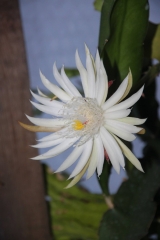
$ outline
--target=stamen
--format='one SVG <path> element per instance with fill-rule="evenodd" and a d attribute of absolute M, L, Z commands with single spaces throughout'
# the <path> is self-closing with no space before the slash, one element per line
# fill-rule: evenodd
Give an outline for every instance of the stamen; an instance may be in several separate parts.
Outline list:
<path fill-rule="evenodd" d="M 72 125 L 75 131 L 76 130 L 80 130 L 84 128 L 85 126 L 82 122 L 78 120 L 74 120 L 74 124 Z"/>

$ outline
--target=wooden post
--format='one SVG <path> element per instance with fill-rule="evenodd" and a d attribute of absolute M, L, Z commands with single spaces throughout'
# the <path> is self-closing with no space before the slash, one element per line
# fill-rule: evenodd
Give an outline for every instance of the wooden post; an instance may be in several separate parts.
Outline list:
<path fill-rule="evenodd" d="M 39 162 L 31 160 L 29 158 L 37 155 L 37 151 L 28 145 L 34 144 L 35 138 L 34 133 L 28 132 L 18 125 L 18 120 L 25 122 L 26 120 L 24 113 L 31 115 L 31 106 L 29 102 L 29 78 L 27 68 L 22 30 L 18 2 L 18 0 L 7 1 L 1 0 L 0 3 L 0 240 L 52 240 L 49 225 L 49 221 L 45 199 L 44 185 L 41 166 Z"/>

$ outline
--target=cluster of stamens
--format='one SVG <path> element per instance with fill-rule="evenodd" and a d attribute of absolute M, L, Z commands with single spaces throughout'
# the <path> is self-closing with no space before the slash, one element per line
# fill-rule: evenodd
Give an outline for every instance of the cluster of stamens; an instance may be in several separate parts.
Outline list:
<path fill-rule="evenodd" d="M 66 104 L 63 110 L 63 114 L 62 115 L 63 119 L 66 119 L 66 130 L 63 134 L 68 138 L 76 137 L 80 137 L 80 140 L 77 145 L 79 146 L 83 144 L 91 138 L 97 134 L 100 128 L 103 124 L 104 122 L 103 111 L 100 106 L 99 107 L 96 99 L 88 98 L 74 97 L 73 99 Z"/>

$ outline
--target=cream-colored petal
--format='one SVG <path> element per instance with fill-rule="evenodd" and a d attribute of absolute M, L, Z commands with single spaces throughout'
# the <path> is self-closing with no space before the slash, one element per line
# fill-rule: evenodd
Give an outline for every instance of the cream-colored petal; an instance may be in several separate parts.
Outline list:
<path fill-rule="evenodd" d="M 61 111 L 59 108 L 48 106 L 43 105 L 30 101 L 32 105 L 38 109 L 39 110 L 43 112 L 57 117 L 61 117 L 63 113 L 63 112 L 62 108 Z"/>
<path fill-rule="evenodd" d="M 86 171 L 88 167 L 89 163 L 89 160 L 83 168 L 78 175 L 75 175 L 77 176 L 73 178 L 73 180 L 64 188 L 67 189 L 73 187 L 82 177 Z"/>
<path fill-rule="evenodd" d="M 120 120 L 118 119 L 123 118 L 129 115 L 131 111 L 130 109 L 126 109 L 128 110 L 123 110 L 112 112 L 107 113 L 107 111 L 104 116 L 105 116 L 106 120 L 109 119 L 116 119 Z"/>
<path fill-rule="evenodd" d="M 143 172 L 144 172 L 140 162 L 139 161 L 135 156 L 130 150 L 119 138 L 114 135 L 113 135 L 116 140 L 118 143 L 123 153 L 130 162 L 139 170 Z"/>
<path fill-rule="evenodd" d="M 35 145 L 31 145 L 32 147 L 37 148 L 45 148 L 54 146 L 59 144 L 64 141 L 64 138 L 57 138 L 59 139 L 54 139 L 56 140 L 42 142 Z"/>
<path fill-rule="evenodd" d="M 119 101 L 117 102 L 121 102 L 128 94 L 129 93 L 133 83 L 131 70 L 129 68 L 128 80 L 128 84 L 126 89 L 123 95 Z"/>
<path fill-rule="evenodd" d="M 97 166 L 97 170 L 98 178 L 101 174 L 103 169 L 104 159 L 104 149 L 102 141 L 100 134 L 97 136 L 96 137 L 97 151 L 98 153 Z"/>
<path fill-rule="evenodd" d="M 125 117 L 127 118 L 118 119 L 118 121 L 124 122 L 129 124 L 136 125 L 140 125 L 144 123 L 147 119 L 146 117 L 146 119 L 142 119 L 131 117 Z"/>

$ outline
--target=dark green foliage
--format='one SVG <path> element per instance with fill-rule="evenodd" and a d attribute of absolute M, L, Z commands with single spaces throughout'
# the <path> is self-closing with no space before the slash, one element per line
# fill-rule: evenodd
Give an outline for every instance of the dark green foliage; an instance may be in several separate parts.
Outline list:
<path fill-rule="evenodd" d="M 104 44 L 106 36 L 109 41 L 105 44 L 104 53 L 103 51 L 104 62 L 108 75 L 111 80 L 115 79 L 121 81 L 127 76 L 130 67 L 132 73 L 134 82 L 138 82 L 141 72 L 142 68 L 143 48 L 143 44 L 147 29 L 148 23 L 148 8 L 149 8 L 147 0 L 134 0 L 136 1 L 128 0 L 117 0 L 114 5 L 111 13 L 107 11 L 103 12 L 104 8 L 102 7 L 101 25 L 100 29 L 103 30 L 103 35 L 100 31 L 100 38 L 99 45 L 102 50 L 102 40 Z M 113 5 L 113 0 L 109 1 L 107 0 L 103 6 L 107 3 Z M 108 28 L 109 23 L 108 19 L 110 19 L 110 27 Z"/>
<path fill-rule="evenodd" d="M 154 162 L 152 163 L 144 174 L 135 169 L 132 172 L 128 181 L 124 182 L 115 196 L 114 201 L 115 208 L 111 210 L 107 211 L 103 217 L 100 228 L 99 235 L 101 240 L 105 239 L 116 240 L 114 239 L 133 240 L 138 240 L 147 234 L 149 225 L 150 225 L 154 216 L 156 209 L 156 205 L 154 201 L 154 197 L 159 187 L 160 183 L 160 165 Z"/>

